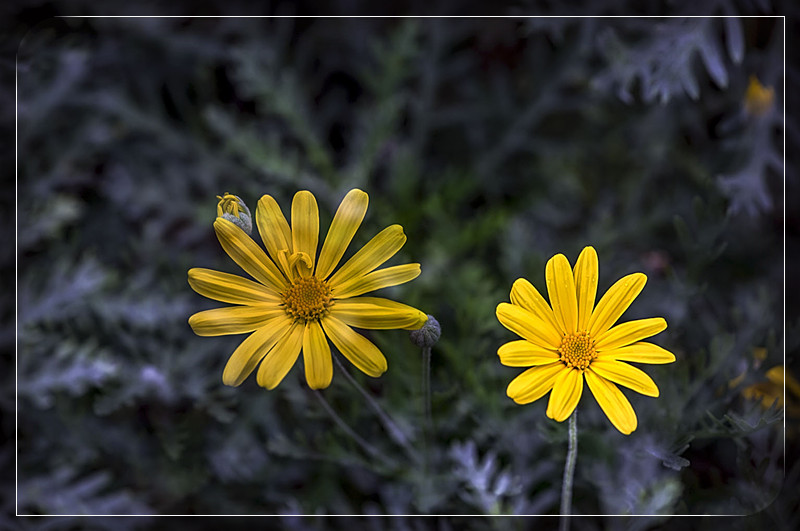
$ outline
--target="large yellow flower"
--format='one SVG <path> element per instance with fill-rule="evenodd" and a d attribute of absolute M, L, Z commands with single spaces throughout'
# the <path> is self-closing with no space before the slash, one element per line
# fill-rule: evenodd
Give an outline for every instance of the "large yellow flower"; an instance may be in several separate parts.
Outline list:
<path fill-rule="evenodd" d="M 647 277 L 641 273 L 635 273 L 624 277 L 614 284 L 595 306 L 598 276 L 598 258 L 593 247 L 586 247 L 580 255 L 573 270 L 563 254 L 552 257 L 546 265 L 546 283 L 551 307 L 530 282 L 522 278 L 514 282 L 510 296 L 511 303 L 500 303 L 495 311 L 502 325 L 525 339 L 504 344 L 497 350 L 502 364 L 514 367 L 532 367 L 513 379 L 507 389 L 508 396 L 521 405 L 532 402 L 551 392 L 546 413 L 548 417 L 560 422 L 565 420 L 572 414 L 582 395 L 584 378 L 595 398 L 613 425 L 622 433 L 629 434 L 637 428 L 637 418 L 631 405 L 615 383 L 649 396 L 659 396 L 658 388 L 649 376 L 626 362 L 661 364 L 675 361 L 675 356 L 659 346 L 640 341 L 664 330 L 668 326 L 663 318 L 642 319 L 613 326 L 644 287 Z"/>
<path fill-rule="evenodd" d="M 257 203 L 256 224 L 269 256 L 239 227 L 221 216 L 213 222 L 216 234 L 225 252 L 257 282 L 235 275 L 199 268 L 188 270 L 189 283 L 196 292 L 206 297 L 238 306 L 202 311 L 191 316 L 189 322 L 196 334 L 203 336 L 251 333 L 233 352 L 223 372 L 223 383 L 238 387 L 261 362 L 257 375 L 258 384 L 269 389 L 275 388 L 294 364 L 302 350 L 307 384 L 314 389 L 326 388 L 332 380 L 332 359 L 328 338 L 349 361 L 369 376 L 378 377 L 387 369 L 386 359 L 373 343 L 352 329 L 419 329 L 428 317 L 415 308 L 383 298 L 358 296 L 367 292 L 408 282 L 420 275 L 420 264 L 413 263 L 376 270 L 404 245 L 406 237 L 400 225 L 389 225 L 333 273 L 367 212 L 368 195 L 356 188 L 347 194 L 338 208 L 318 256 L 319 213 L 315 197 L 309 191 L 300 191 L 294 197 L 291 209 L 291 228 L 274 198 L 265 194 Z"/>

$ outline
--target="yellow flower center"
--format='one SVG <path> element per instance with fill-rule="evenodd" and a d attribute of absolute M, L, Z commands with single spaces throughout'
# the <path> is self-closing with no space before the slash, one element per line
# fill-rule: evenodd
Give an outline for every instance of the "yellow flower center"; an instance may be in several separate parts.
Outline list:
<path fill-rule="evenodd" d="M 326 315 L 333 303 L 331 289 L 327 283 L 313 276 L 295 278 L 291 286 L 282 295 L 282 301 L 286 313 L 295 319 L 309 321 L 317 320 Z"/>
<path fill-rule="evenodd" d="M 561 360 L 567 367 L 571 368 L 586 369 L 590 364 L 592 360 L 596 358 L 596 351 L 594 345 L 594 341 L 587 332 L 580 332 L 575 334 L 566 334 L 563 338 L 558 351 Z"/>

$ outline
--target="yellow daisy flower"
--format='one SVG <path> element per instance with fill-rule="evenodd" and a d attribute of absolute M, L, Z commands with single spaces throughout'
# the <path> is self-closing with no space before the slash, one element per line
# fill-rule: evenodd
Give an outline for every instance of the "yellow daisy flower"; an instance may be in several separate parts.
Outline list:
<path fill-rule="evenodd" d="M 546 281 L 550 306 L 531 283 L 521 277 L 513 284 L 510 296 L 511 303 L 500 303 L 495 312 L 502 325 L 525 339 L 505 343 L 497 350 L 502 364 L 514 367 L 531 367 L 511 381 L 507 389 L 508 396 L 521 405 L 532 402 L 551 392 L 546 413 L 548 417 L 560 422 L 569 418 L 581 398 L 584 378 L 595 398 L 613 425 L 624 434 L 631 434 L 637 427 L 637 418 L 630 403 L 616 384 L 624 386 L 648 396 L 659 396 L 658 388 L 649 376 L 626 362 L 661 364 L 675 361 L 675 356 L 659 346 L 641 341 L 666 329 L 667 325 L 663 318 L 642 319 L 613 326 L 644 287 L 647 277 L 639 272 L 622 278 L 614 284 L 595 306 L 598 276 L 598 259 L 594 248 L 586 246 L 581 253 L 573 270 L 564 255 L 559 254 L 551 258 L 546 265 Z"/>
<path fill-rule="evenodd" d="M 307 384 L 313 389 L 325 389 L 333 378 L 332 358 L 328 339 L 356 367 L 371 377 L 377 377 L 387 370 L 387 360 L 373 343 L 353 329 L 418 329 L 427 321 L 427 315 L 412 307 L 383 298 L 359 296 L 371 291 L 408 282 L 420 274 L 420 265 L 416 263 L 377 269 L 404 245 L 406 237 L 400 225 L 388 226 L 334 272 L 364 217 L 368 206 L 368 194 L 355 188 L 347 194 L 339 206 L 318 256 L 319 214 L 315 196 L 308 191 L 300 191 L 294 197 L 291 209 L 291 228 L 274 197 L 265 194 L 257 203 L 256 224 L 269 256 L 240 227 L 220 216 L 214 221 L 214 229 L 224 250 L 256 282 L 239 276 L 201 268 L 189 269 L 189 284 L 198 293 L 211 299 L 237 305 L 195 313 L 188 321 L 196 334 L 206 336 L 251 333 L 234 351 L 223 370 L 223 383 L 238 387 L 259 364 L 257 383 L 268 389 L 276 388 L 294 364 L 302 350 Z M 234 201 L 229 201 L 221 207 L 227 212 Z"/>

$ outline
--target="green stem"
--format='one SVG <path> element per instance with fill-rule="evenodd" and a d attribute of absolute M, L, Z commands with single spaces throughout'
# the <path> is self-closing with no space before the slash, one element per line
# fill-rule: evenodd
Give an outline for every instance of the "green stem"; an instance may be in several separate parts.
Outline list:
<path fill-rule="evenodd" d="M 372 408 L 375 412 L 389 435 L 395 442 L 404 448 L 411 458 L 417 462 L 420 462 L 420 456 L 410 444 L 406 435 L 377 402 L 358 382 L 349 372 L 340 360 L 338 356 L 332 356 L 337 364 L 339 369 L 345 377 L 356 389 Z"/>
<path fill-rule="evenodd" d="M 577 407 L 570 417 L 568 431 L 569 435 L 568 444 L 568 451 L 565 466 L 562 484 L 561 503 L 560 513 L 561 515 L 559 529 L 561 531 L 568 531 L 570 523 L 572 490 L 575 466 L 577 454 Z"/>
<path fill-rule="evenodd" d="M 387 466 L 394 466 L 393 460 L 381 453 L 377 448 L 370 444 L 355 432 L 335 411 L 319 390 L 313 390 L 313 393 L 326 411 L 341 429 L 370 455 L 381 460 Z"/>

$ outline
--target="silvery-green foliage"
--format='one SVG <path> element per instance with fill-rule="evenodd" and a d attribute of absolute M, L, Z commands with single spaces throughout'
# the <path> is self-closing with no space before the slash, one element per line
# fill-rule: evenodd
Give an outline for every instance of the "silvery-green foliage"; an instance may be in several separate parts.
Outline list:
<path fill-rule="evenodd" d="M 475 441 L 469 440 L 462 443 L 455 443 L 450 447 L 449 457 L 452 462 L 452 473 L 461 483 L 458 494 L 466 503 L 479 510 L 481 514 L 491 515 L 502 514 L 546 514 L 552 505 L 557 502 L 557 498 L 552 491 L 533 493 L 529 489 L 538 483 L 546 480 L 550 467 L 543 463 L 531 468 L 524 469 L 524 473 L 515 472 L 513 468 L 499 464 L 498 454 L 490 450 L 483 456 L 479 455 Z"/>
<path fill-rule="evenodd" d="M 784 165 L 780 147 L 779 136 L 784 126 L 782 114 L 776 103 L 762 116 L 748 116 L 743 107 L 732 112 L 730 121 L 736 124 L 730 127 L 739 129 L 738 134 L 729 136 L 727 148 L 733 155 L 734 164 L 729 168 L 725 168 L 717 177 L 718 184 L 724 195 L 730 198 L 729 210 L 735 214 L 743 213 L 754 217 L 775 207 L 770 190 L 769 181 L 770 176 L 782 174 Z"/>
<path fill-rule="evenodd" d="M 122 514 L 149 514 L 153 509 L 141 504 L 129 491 L 106 492 L 112 480 L 111 474 L 102 471 L 85 475 L 66 464 L 64 467 L 57 469 L 50 475 L 22 481 L 18 487 L 21 500 L 28 506 L 34 508 L 44 514 L 78 515 L 83 514 L 109 515 Z"/>
<path fill-rule="evenodd" d="M 699 59 L 706 73 L 718 88 L 727 89 L 729 78 L 725 50 L 729 59 L 735 64 L 743 61 L 744 45 L 740 20 L 735 18 L 722 20 L 705 18 L 682 19 L 676 18 L 652 24 L 641 24 L 635 38 L 642 39 L 634 46 L 626 45 L 624 40 L 612 26 L 605 27 L 597 36 L 599 49 L 608 63 L 608 70 L 596 77 L 594 81 L 598 88 L 615 90 L 620 99 L 628 103 L 633 101 L 632 87 L 635 82 L 639 82 L 641 98 L 648 103 L 656 101 L 663 104 L 676 96 L 686 95 L 696 101 L 700 96 L 700 87 L 697 77 L 696 66 Z M 724 27 L 725 48 L 721 46 L 718 34 L 720 27 Z"/>
<path fill-rule="evenodd" d="M 658 399 L 627 393 L 637 413 L 640 428 L 628 439 L 616 432 L 586 391 L 582 400 L 574 508 L 578 513 L 651 513 L 657 519 L 624 519 L 619 527 L 682 526 L 668 514 L 728 511 L 733 500 L 747 511 L 768 505 L 755 528 L 797 528 L 796 502 L 769 502 L 781 480 L 780 412 L 743 400 L 741 392 L 799 347 L 797 309 L 788 306 L 786 346 L 782 338 L 782 263 L 778 187 L 766 186 L 779 171 L 780 92 L 773 113 L 755 121 L 742 114 L 745 87 L 751 73 L 770 86 L 781 86 L 780 33 L 774 19 L 257 19 L 53 18 L 28 32 L 19 52 L 17 367 L 5 371 L 8 391 L 1 396 L 8 440 L 17 411 L 20 512 L 258 514 L 556 514 L 558 507 L 567 427 L 545 418 L 546 399 L 521 407 L 506 397 L 504 388 L 520 370 L 499 365 L 497 347 L 510 339 L 493 314 L 517 277 L 526 277 L 544 292 L 544 264 L 557 251 L 574 259 L 583 245 L 594 244 L 600 256 L 600 292 L 624 274 L 643 270 L 649 282 L 624 319 L 664 315 L 670 328 L 654 341 L 677 354 L 676 364 L 646 368 L 662 391 Z M 315 192 L 325 228 L 345 191 L 357 186 L 370 193 L 370 207 L 353 248 L 393 222 L 402 224 L 409 239 L 396 260 L 423 264 L 418 280 L 381 292 L 436 316 L 443 331 L 432 352 L 433 435 L 424 441 L 420 351 L 403 331 L 364 331 L 387 355 L 389 370 L 380 380 L 353 375 L 393 418 L 417 453 L 428 452 L 429 470 L 408 454 L 338 371 L 324 397 L 345 422 L 387 459 L 376 458 L 344 434 L 306 387 L 300 361 L 276 391 L 265 392 L 251 378 L 236 390 L 221 384 L 222 368 L 243 336 L 204 338 L 194 336 L 186 320 L 196 311 L 220 306 L 191 292 L 185 278 L 190 266 L 242 274 L 222 252 L 212 229 L 217 195 L 229 191 L 253 206 L 265 192 L 275 196 L 285 213 L 298 188 Z M 369 519 L 375 529 L 502 528 L 508 520 Z M 147 527 L 148 521 L 84 519 L 63 522 L 81 528 Z M 759 14 L 771 6 L 720 1 L 710 6 L 723 14 Z M 284 516 L 280 524 L 292 529 L 322 529 L 332 520 Z M 797 488 L 798 467 L 788 457 L 786 487 Z M 15 256 L 6 251 L 2 270 L 11 278 Z M 8 325 L 0 337 L 10 349 L 15 328 Z M 755 362 L 753 348 L 766 349 L 766 361 Z M 602 529 L 601 520 L 586 520 L 587 529 Z"/>

